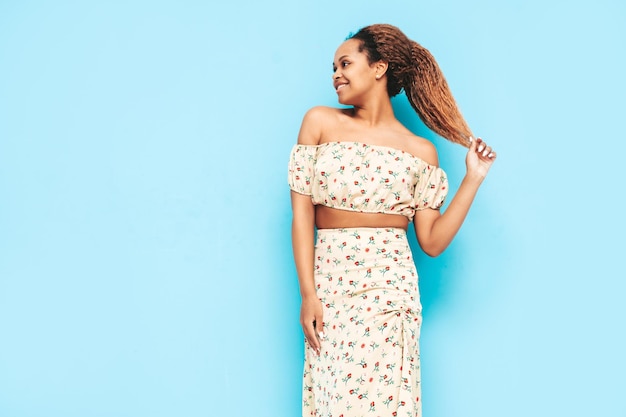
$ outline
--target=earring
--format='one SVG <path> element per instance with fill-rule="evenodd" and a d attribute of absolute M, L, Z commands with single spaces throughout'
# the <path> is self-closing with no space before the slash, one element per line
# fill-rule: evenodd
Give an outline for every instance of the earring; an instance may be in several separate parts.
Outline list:
<path fill-rule="evenodd" d="M 380 73 L 379 75 L 376 76 L 376 79 L 380 79 L 381 77 Z"/>

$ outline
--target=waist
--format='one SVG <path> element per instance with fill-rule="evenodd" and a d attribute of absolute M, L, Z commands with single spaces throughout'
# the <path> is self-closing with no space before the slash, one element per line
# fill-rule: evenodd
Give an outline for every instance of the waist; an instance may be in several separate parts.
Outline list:
<path fill-rule="evenodd" d="M 365 228 L 398 228 L 406 230 L 408 226 L 408 220 L 405 216 L 396 214 L 374 213 L 369 213 L 332 208 L 321 205 L 315 205 L 315 224 L 318 229 L 331 229 L 354 228 L 364 227 Z"/>

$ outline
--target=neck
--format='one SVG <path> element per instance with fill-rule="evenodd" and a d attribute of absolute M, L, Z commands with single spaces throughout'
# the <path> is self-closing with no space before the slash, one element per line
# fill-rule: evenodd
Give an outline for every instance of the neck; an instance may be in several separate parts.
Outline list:
<path fill-rule="evenodd" d="M 376 100 L 371 100 L 361 105 L 354 105 L 353 110 L 353 114 L 354 118 L 371 126 L 383 124 L 396 119 L 393 110 L 390 99 L 386 96 Z"/>

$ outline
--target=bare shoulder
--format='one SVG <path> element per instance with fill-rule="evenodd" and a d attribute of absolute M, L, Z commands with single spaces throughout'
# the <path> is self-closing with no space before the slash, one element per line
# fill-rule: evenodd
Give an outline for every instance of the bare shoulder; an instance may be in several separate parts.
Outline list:
<path fill-rule="evenodd" d="M 438 166 L 438 156 L 436 148 L 432 142 L 427 139 L 411 134 L 409 149 L 410 153 L 415 156 L 421 159 L 431 165 Z"/>
<path fill-rule="evenodd" d="M 317 118 L 320 117 L 338 117 L 343 114 L 345 109 L 336 108 L 332 107 L 324 106 L 314 106 L 307 111 L 304 118 L 311 117 Z"/>
<path fill-rule="evenodd" d="M 342 109 L 323 106 L 315 106 L 307 111 L 304 116 L 298 137 L 298 143 L 308 145 L 318 145 L 320 142 L 324 131 L 335 124 L 343 114 Z"/>

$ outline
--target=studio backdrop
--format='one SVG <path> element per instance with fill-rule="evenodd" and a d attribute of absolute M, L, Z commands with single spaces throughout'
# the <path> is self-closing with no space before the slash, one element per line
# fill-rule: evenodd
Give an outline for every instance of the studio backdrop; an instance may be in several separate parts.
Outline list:
<path fill-rule="evenodd" d="M 337 106 L 331 79 L 334 50 L 349 34 L 370 23 L 392 23 L 434 53 L 472 130 L 494 146 L 499 156 L 455 242 L 439 258 L 427 258 L 413 240 L 424 312 L 421 351 L 424 413 L 426 417 L 626 416 L 623 399 L 626 358 L 623 255 L 625 223 L 621 205 L 624 146 L 626 7 L 619 1 L 342 1 L 122 1 L 102 2 L 7 0 L 0 2 L 0 417 L 166 417 L 176 416 L 291 417 L 300 415 L 303 338 L 299 324 L 299 294 L 291 250 L 287 161 L 305 111 L 316 105 Z M 434 141 L 454 193 L 463 179 L 465 150 L 429 132 L 401 94 L 392 101 L 398 118 L 416 134 Z"/>

